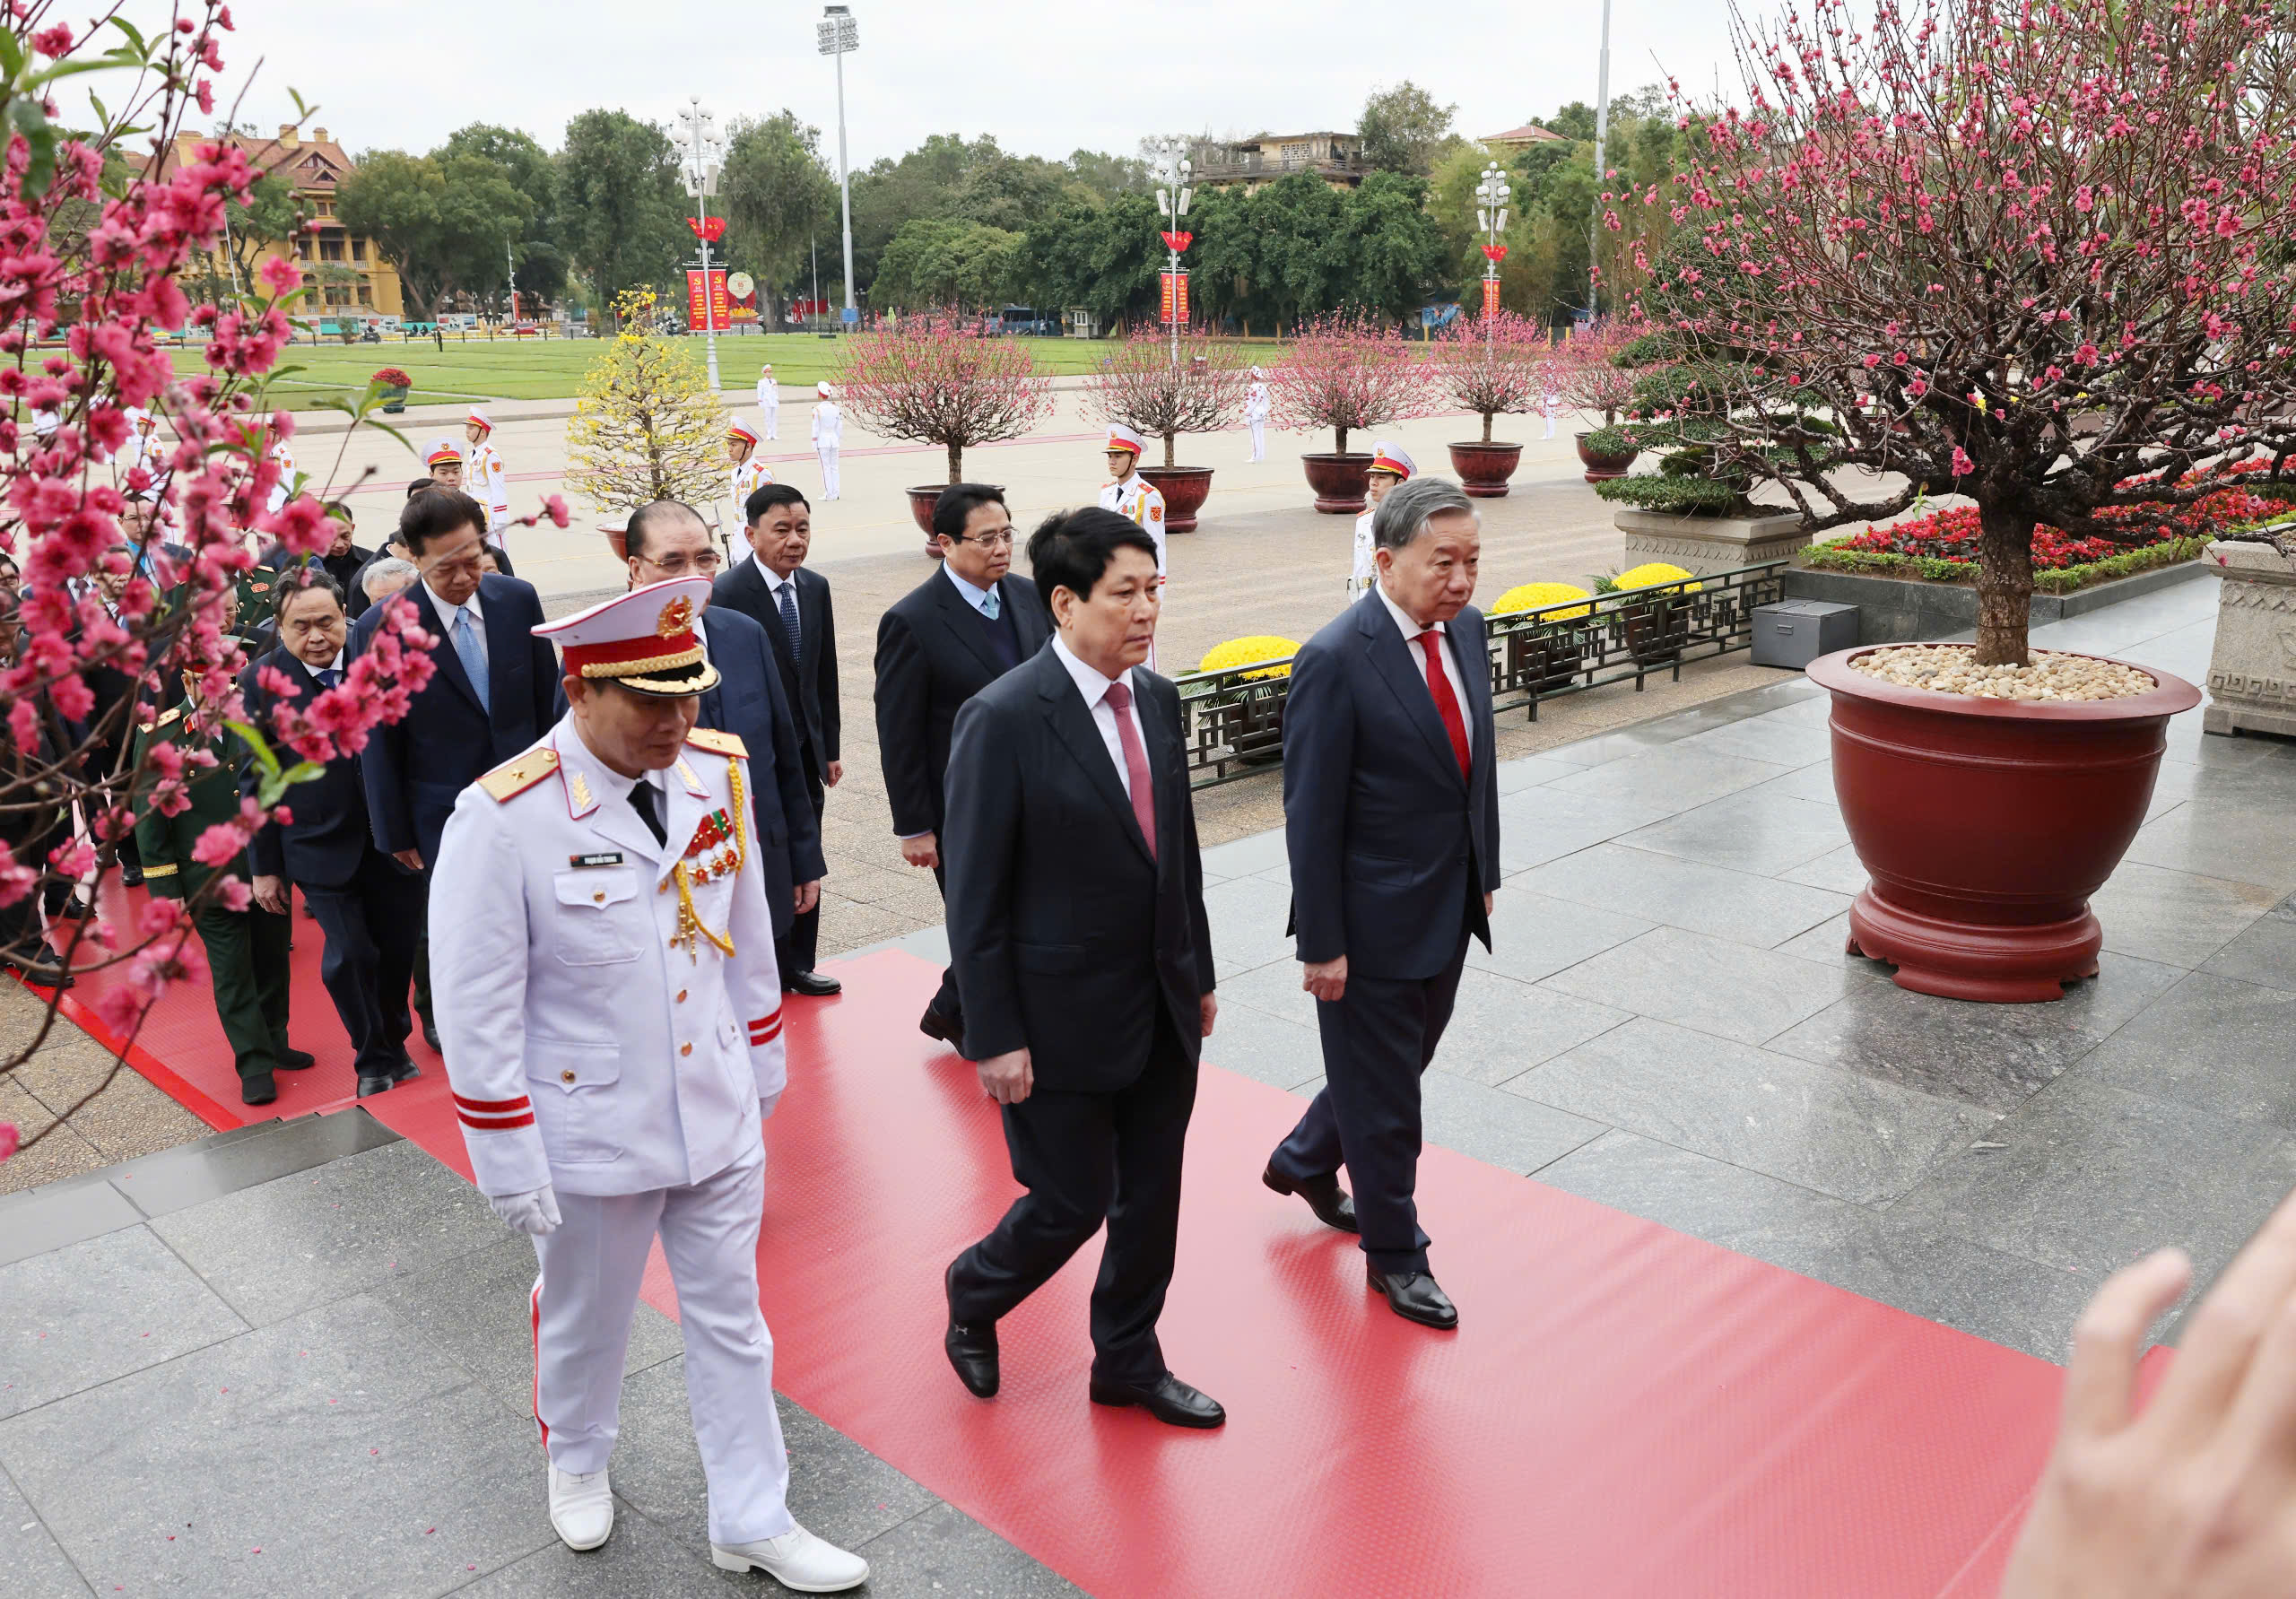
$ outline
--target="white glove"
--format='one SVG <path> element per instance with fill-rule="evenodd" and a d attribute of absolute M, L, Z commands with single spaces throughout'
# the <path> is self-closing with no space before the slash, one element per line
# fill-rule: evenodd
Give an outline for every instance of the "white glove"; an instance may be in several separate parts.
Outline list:
<path fill-rule="evenodd" d="M 771 1095 L 760 1095 L 760 1114 L 761 1122 L 770 1117 L 774 1112 L 781 1094 L 778 1092 Z"/>
<path fill-rule="evenodd" d="M 562 1221 L 552 1187 L 546 1184 L 538 1189 L 518 1194 L 488 1196 L 491 1208 L 500 1220 L 516 1230 L 533 1236 L 542 1236 L 555 1230 Z"/>

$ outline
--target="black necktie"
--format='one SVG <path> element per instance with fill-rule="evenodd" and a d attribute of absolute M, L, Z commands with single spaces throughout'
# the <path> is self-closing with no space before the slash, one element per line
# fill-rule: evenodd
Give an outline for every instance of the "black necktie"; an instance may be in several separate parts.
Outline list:
<path fill-rule="evenodd" d="M 322 691 L 327 691 L 336 686 L 340 674 L 336 669 L 331 667 L 318 671 L 316 674 L 317 679 Z"/>
<path fill-rule="evenodd" d="M 794 581 L 786 581 L 778 588 L 778 607 L 780 618 L 787 633 L 789 647 L 794 658 L 799 652 L 801 636 L 799 617 L 796 604 Z"/>
<path fill-rule="evenodd" d="M 658 844 L 666 844 L 665 827 L 659 813 L 660 796 L 651 783 L 641 780 L 634 785 L 631 794 L 631 804 Z"/>

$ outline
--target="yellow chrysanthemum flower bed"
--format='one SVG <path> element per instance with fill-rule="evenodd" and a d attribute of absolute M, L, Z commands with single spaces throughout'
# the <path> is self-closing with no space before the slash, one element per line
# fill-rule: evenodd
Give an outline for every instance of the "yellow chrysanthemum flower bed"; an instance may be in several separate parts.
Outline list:
<path fill-rule="evenodd" d="M 1663 562 L 1650 562 L 1637 566 L 1621 573 L 1614 580 L 1618 590 L 1629 590 L 1679 585 L 1684 592 L 1698 592 L 1701 587 L 1690 572 L 1675 565 Z"/>
<path fill-rule="evenodd" d="M 1288 676 L 1291 669 L 1289 660 L 1301 647 L 1297 641 L 1277 636 L 1250 636 L 1222 642 L 1205 654 L 1199 664 L 1199 672 L 1218 672 L 1267 660 L 1280 663 L 1260 671 L 1244 673 L 1247 680 Z"/>
<path fill-rule="evenodd" d="M 1536 610 L 1567 601 L 1590 598 L 1586 590 L 1566 583 L 1547 581 L 1526 583 L 1512 587 L 1500 595 L 1492 607 L 1492 615 L 1502 615 Z M 1552 613 L 1546 620 L 1557 621 L 1582 617 L 1589 613 L 1591 606 L 1582 605 Z"/>

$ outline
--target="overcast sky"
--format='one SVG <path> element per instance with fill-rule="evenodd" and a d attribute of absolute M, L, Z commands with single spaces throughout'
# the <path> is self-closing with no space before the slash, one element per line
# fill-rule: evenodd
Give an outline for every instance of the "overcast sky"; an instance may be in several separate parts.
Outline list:
<path fill-rule="evenodd" d="M 1129 152 L 1144 134 L 1352 129 L 1367 93 L 1407 76 L 1458 109 L 1457 130 L 1472 137 L 1518 126 L 1573 99 L 1596 100 L 1600 0 L 1458 0 L 1427 7 L 1352 0 L 1225 0 L 1102 8 L 1065 0 L 853 0 L 861 48 L 846 60 L 848 129 L 853 167 L 908 149 L 933 132 L 993 133 L 1006 150 L 1059 158 L 1078 146 Z M 453 129 L 478 119 L 521 127 L 554 150 L 571 114 L 602 105 L 661 122 L 694 93 L 722 117 L 789 109 L 821 127 L 833 169 L 837 106 L 832 62 L 814 51 L 819 5 L 660 0 L 610 6 L 551 0 L 231 1 L 238 33 L 225 41 L 225 89 L 249 84 L 241 116 L 267 128 L 292 117 L 290 86 L 320 107 L 314 120 L 350 149 L 430 149 Z M 1664 68 L 1704 91 L 1727 59 L 1724 0 L 1617 0 L 1613 22 L 1611 87 L 1617 94 L 1657 80 Z"/>

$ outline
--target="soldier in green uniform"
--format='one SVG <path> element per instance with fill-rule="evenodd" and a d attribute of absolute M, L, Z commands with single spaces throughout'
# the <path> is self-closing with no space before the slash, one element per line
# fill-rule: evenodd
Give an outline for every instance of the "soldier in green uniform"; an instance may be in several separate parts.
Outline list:
<path fill-rule="evenodd" d="M 291 917 L 263 909 L 251 899 L 237 911 L 210 895 L 194 913 L 194 925 L 206 952 L 219 1021 L 235 1056 L 243 1104 L 262 1105 L 276 1099 L 275 1071 L 305 1069 L 315 1064 L 313 1056 L 288 1046 Z M 188 806 L 173 816 L 162 814 L 140 794 L 135 831 L 148 889 L 157 896 L 189 900 L 213 874 L 193 858 L 193 850 L 206 828 L 233 819 L 239 808 L 238 769 L 243 752 L 237 737 L 214 724 L 213 709 L 187 698 L 137 733 L 132 757 L 135 770 L 144 771 L 146 752 L 152 740 L 171 740 L 187 752 L 204 745 L 215 758 L 215 766 L 196 772 L 187 762 Z M 228 867 L 228 876 L 251 881 L 244 852 Z"/>

